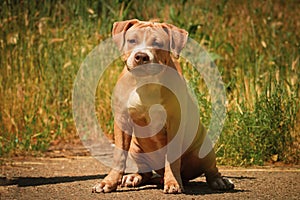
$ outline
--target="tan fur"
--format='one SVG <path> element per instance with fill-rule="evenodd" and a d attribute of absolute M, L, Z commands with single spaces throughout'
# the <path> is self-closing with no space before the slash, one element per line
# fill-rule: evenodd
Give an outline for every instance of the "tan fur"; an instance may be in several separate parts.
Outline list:
<path fill-rule="evenodd" d="M 191 116 L 198 116 L 193 114 L 197 108 L 196 104 L 189 95 L 186 85 L 182 76 L 182 71 L 177 60 L 180 53 L 187 41 L 188 33 L 184 30 L 169 24 L 152 22 L 145 22 L 134 19 L 129 21 L 116 22 L 113 27 L 113 38 L 117 46 L 122 53 L 125 66 L 120 76 L 120 80 L 124 75 L 142 64 L 152 63 L 156 63 L 169 66 L 177 71 L 178 79 L 178 87 L 180 87 L 181 95 L 185 96 L 184 107 L 181 107 L 175 95 L 167 88 L 161 85 L 153 84 L 144 85 L 136 90 L 136 94 L 129 100 L 128 108 L 130 116 L 134 123 L 140 126 L 146 126 L 150 123 L 149 112 L 149 108 L 154 104 L 160 104 L 165 108 L 167 115 L 167 119 L 163 129 L 156 134 L 150 137 L 142 138 L 131 136 L 133 130 L 131 127 L 124 129 L 119 127 L 119 124 L 115 122 L 114 127 L 115 144 L 117 148 L 130 152 L 136 160 L 137 164 L 140 169 L 152 167 L 155 163 L 160 162 L 165 163 L 163 168 L 155 171 L 163 177 L 165 193 L 180 193 L 184 191 L 183 186 L 183 180 L 187 181 L 197 177 L 204 173 L 210 186 L 215 189 L 233 189 L 233 184 L 229 181 L 221 177 L 216 166 L 215 155 L 213 150 L 205 157 L 200 160 L 198 153 L 206 135 L 206 131 L 202 124 L 199 124 L 197 134 L 189 147 L 185 152 L 181 152 L 182 156 L 174 162 L 170 163 L 168 158 L 176 151 L 180 152 L 183 144 L 189 142 L 188 132 L 183 134 L 179 139 L 178 148 L 167 148 L 165 154 L 158 154 L 153 157 L 146 157 L 139 161 L 139 154 L 153 152 L 162 148 L 168 144 L 175 136 L 179 127 L 182 112 Z M 116 151 L 114 157 L 115 167 L 102 182 L 96 185 L 93 190 L 95 192 L 110 192 L 116 189 L 118 184 L 129 186 L 137 186 L 151 180 L 152 172 L 142 173 L 138 173 L 124 176 L 125 164 L 127 156 L 124 152 Z M 134 87 L 135 80 L 128 80 L 123 87 Z M 188 119 L 184 126 L 192 126 Z M 161 113 L 157 113 L 158 118 Z M 122 96 L 121 91 L 118 95 Z"/>

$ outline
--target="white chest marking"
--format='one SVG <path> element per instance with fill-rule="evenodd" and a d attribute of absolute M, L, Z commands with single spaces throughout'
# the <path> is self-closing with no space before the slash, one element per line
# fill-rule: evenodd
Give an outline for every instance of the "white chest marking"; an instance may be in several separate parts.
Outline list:
<path fill-rule="evenodd" d="M 142 102 L 139 95 L 136 91 L 137 90 L 134 90 L 130 93 L 129 98 L 127 102 L 127 106 L 128 110 L 130 108 L 136 108 L 136 109 L 142 106 Z"/>

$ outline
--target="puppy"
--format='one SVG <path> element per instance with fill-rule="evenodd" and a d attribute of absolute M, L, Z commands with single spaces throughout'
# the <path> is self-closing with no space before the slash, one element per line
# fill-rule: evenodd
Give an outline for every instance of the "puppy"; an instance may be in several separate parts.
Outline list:
<path fill-rule="evenodd" d="M 204 142 L 208 142 L 206 136 L 206 131 L 201 123 L 195 123 L 195 119 L 199 120 L 198 107 L 189 93 L 182 75 L 182 70 L 177 60 L 188 39 L 188 33 L 184 30 L 176 27 L 171 24 L 141 21 L 134 19 L 114 23 L 112 33 L 114 41 L 122 53 L 122 58 L 125 62 L 125 66 L 117 84 L 122 85 L 121 89 L 115 91 L 114 107 L 115 111 L 114 130 L 115 145 L 114 160 L 114 167 L 104 179 L 93 187 L 93 192 L 110 192 L 116 190 L 118 185 L 125 186 L 138 186 L 151 181 L 153 171 L 160 175 L 164 184 L 164 193 L 180 193 L 184 192 L 183 182 L 193 179 L 205 173 L 208 185 L 213 189 L 224 190 L 229 190 L 234 188 L 233 182 L 221 176 L 216 166 L 216 158 L 213 149 L 203 158 L 199 158 L 199 151 Z M 138 172 L 134 174 L 124 175 L 128 153 L 129 153 L 138 166 Z M 173 79 L 170 83 L 178 93 L 176 94 L 169 88 L 164 86 L 166 80 Z M 146 84 L 138 84 L 142 77 L 147 77 Z M 151 78 L 155 79 L 155 82 L 150 82 Z M 131 92 L 127 94 L 128 87 Z"/>

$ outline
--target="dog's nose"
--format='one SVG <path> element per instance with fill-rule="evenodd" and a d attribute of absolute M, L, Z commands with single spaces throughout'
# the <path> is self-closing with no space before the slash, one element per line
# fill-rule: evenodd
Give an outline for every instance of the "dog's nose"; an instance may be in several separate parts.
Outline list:
<path fill-rule="evenodd" d="M 141 64 L 145 64 L 149 62 L 150 60 L 149 54 L 148 56 L 146 53 L 139 52 L 135 54 L 134 58 L 136 63 L 140 65 Z"/>

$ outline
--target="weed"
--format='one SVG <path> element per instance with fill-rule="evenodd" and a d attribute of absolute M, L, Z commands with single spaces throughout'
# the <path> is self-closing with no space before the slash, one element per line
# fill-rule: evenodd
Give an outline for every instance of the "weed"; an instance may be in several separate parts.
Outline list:
<path fill-rule="evenodd" d="M 45 151 L 52 141 L 61 138 L 73 138 L 76 132 L 72 116 L 72 90 L 75 77 L 80 65 L 88 53 L 100 42 L 110 36 L 113 22 L 132 18 L 143 20 L 156 19 L 174 24 L 189 31 L 191 37 L 199 42 L 211 54 L 221 73 L 226 87 L 228 104 L 227 120 L 222 134 L 216 146 L 219 163 L 237 165 L 260 164 L 270 160 L 299 163 L 299 99 L 300 91 L 299 42 L 300 35 L 298 10 L 300 5 L 293 1 L 248 1 L 244 3 L 237 1 L 188 1 L 184 0 L 176 2 L 168 0 L 162 1 L 133 1 L 129 0 L 97 1 L 68 1 L 56 0 L 30 1 L 6 0 L 1 2 L 0 11 L 0 67 L 0 152 L 1 156 L 22 151 Z M 121 64 L 118 60 L 105 73 L 104 77 L 99 83 L 96 97 L 97 115 L 102 128 L 108 134 L 112 133 L 112 115 L 110 105 L 110 95 Z M 201 111 L 201 119 L 207 127 L 209 123 L 211 107 L 210 98 L 204 82 L 195 71 L 183 63 L 185 75 L 198 100 Z"/>

